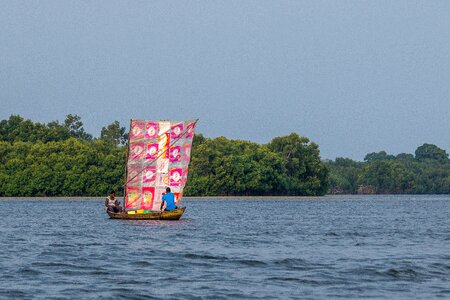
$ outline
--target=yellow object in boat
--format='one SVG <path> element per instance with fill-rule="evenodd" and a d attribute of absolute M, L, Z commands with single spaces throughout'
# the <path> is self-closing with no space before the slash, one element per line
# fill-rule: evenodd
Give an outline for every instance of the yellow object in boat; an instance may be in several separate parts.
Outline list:
<path fill-rule="evenodd" d="M 143 214 L 144 212 L 144 210 L 142 209 L 140 209 L 135 212 L 138 214 Z"/>
<path fill-rule="evenodd" d="M 127 211 L 127 214 L 136 214 L 136 211 Z"/>

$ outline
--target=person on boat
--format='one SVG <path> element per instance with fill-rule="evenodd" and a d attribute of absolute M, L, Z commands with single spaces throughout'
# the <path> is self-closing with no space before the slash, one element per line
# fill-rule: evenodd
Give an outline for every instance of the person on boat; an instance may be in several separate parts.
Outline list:
<path fill-rule="evenodd" d="M 122 208 L 120 207 L 120 203 L 115 197 L 115 191 L 111 191 L 110 195 L 105 199 L 105 206 L 107 210 L 117 213 L 122 211 Z"/>
<path fill-rule="evenodd" d="M 166 188 L 166 192 L 167 193 L 163 194 L 161 205 L 160 211 L 161 210 L 162 210 L 164 206 L 165 203 L 166 205 L 164 211 L 169 211 L 177 209 L 177 207 L 175 204 L 175 197 L 173 193 L 171 191 L 170 187 L 168 187 Z"/>

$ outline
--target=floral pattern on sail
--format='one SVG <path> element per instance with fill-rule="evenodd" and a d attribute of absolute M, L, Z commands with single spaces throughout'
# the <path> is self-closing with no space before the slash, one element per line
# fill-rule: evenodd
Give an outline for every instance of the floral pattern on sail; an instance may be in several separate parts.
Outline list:
<path fill-rule="evenodd" d="M 171 163 L 178 162 L 181 160 L 181 147 L 179 146 L 171 146 L 169 152 L 169 160 Z"/>
<path fill-rule="evenodd" d="M 151 122 L 151 121 L 146 123 L 146 127 L 145 136 L 147 139 L 151 139 L 156 138 L 158 137 L 159 127 L 159 126 L 158 122 Z"/>
<path fill-rule="evenodd" d="M 176 139 L 181 137 L 183 133 L 183 123 L 181 122 L 179 123 L 173 123 L 171 127 L 171 139 Z"/>
<path fill-rule="evenodd" d="M 178 206 L 182 198 L 184 186 L 186 185 L 188 175 L 188 166 L 191 158 L 192 140 L 194 134 L 196 121 L 191 120 L 180 122 L 161 121 L 145 120 L 132 120 L 129 134 L 130 138 L 128 154 L 125 206 L 126 210 L 147 209 L 160 211 L 161 199 L 166 187 L 171 187 Z"/>
<path fill-rule="evenodd" d="M 145 158 L 148 160 L 155 160 L 158 158 L 158 154 L 159 144 L 157 143 L 153 143 L 151 144 L 147 144 L 147 146 Z"/>
<path fill-rule="evenodd" d="M 130 137 L 132 140 L 135 139 L 142 139 L 144 136 L 144 123 L 141 121 L 137 120 L 133 120 L 131 123 Z"/>
<path fill-rule="evenodd" d="M 169 172 L 169 182 L 170 186 L 180 186 L 182 181 L 182 169 L 180 168 L 171 168 Z"/>
<path fill-rule="evenodd" d="M 135 143 L 131 143 L 130 148 L 130 159 L 133 160 L 139 160 L 143 158 L 144 150 L 144 143 L 140 142 L 133 142 Z"/>

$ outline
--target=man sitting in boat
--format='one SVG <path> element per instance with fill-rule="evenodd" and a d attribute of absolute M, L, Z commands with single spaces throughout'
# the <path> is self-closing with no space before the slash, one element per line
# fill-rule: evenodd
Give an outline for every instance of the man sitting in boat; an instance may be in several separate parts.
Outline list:
<path fill-rule="evenodd" d="M 120 207 L 120 203 L 115 197 L 115 191 L 111 191 L 110 195 L 105 199 L 105 206 L 107 210 L 117 213 L 122 211 L 122 208 Z"/>
<path fill-rule="evenodd" d="M 168 187 L 166 188 L 166 192 L 167 193 L 163 194 L 161 206 L 160 210 L 162 210 L 164 206 L 164 202 L 166 205 L 166 209 L 165 207 L 164 211 L 170 211 L 178 208 L 177 207 L 175 204 L 175 199 L 174 195 L 171 191 L 170 187 Z"/>

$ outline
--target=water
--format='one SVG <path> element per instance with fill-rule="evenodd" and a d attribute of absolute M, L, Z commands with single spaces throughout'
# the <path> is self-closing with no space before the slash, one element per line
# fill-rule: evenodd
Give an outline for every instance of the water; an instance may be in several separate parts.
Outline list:
<path fill-rule="evenodd" d="M 237 298 L 259 299 L 379 298 L 450 298 L 450 196 L 368 196 L 364 197 L 333 197 L 310 199 L 190 199 L 183 202 L 189 208 L 181 221 L 128 221 L 108 219 L 102 208 L 102 199 L 73 200 L 69 199 L 49 200 L 36 199 L 0 200 L 0 298 L 29 299 L 73 298 L 84 299 L 113 298 L 214 299 Z"/>

